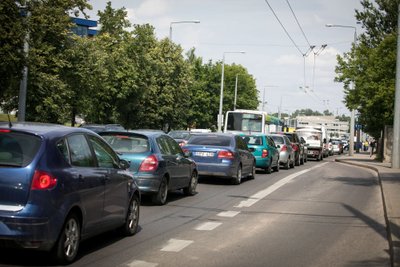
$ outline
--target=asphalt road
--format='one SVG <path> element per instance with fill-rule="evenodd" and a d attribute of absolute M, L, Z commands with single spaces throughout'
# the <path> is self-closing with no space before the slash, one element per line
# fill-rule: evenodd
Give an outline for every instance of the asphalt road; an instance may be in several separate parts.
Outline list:
<path fill-rule="evenodd" d="M 268 175 L 258 172 L 255 180 L 244 180 L 240 186 L 230 185 L 227 181 L 210 178 L 202 179 L 198 187 L 198 194 L 192 197 L 185 197 L 179 192 L 170 195 L 167 206 L 155 206 L 145 197 L 141 207 L 140 230 L 134 237 L 122 238 L 111 232 L 89 240 L 82 243 L 77 261 L 69 266 L 91 266 L 100 267 L 119 266 L 123 267 L 182 266 L 264 266 L 390 266 L 390 259 L 380 186 L 374 173 L 365 169 L 334 162 L 334 157 L 330 157 L 321 162 L 311 161 L 295 169 L 281 170 Z M 46 253 L 1 250 L 0 266 L 51 266 L 51 261 Z"/>

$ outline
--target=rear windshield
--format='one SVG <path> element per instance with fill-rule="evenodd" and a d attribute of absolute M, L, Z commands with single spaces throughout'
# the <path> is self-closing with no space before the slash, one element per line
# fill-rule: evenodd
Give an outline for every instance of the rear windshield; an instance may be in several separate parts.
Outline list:
<path fill-rule="evenodd" d="M 142 153 L 147 152 L 151 149 L 150 148 L 149 142 L 146 136 L 138 135 L 134 135 L 106 134 L 102 134 L 103 139 L 107 141 L 114 150 L 121 153 Z"/>
<path fill-rule="evenodd" d="M 273 140 L 275 143 L 276 144 L 284 144 L 284 138 L 280 136 L 270 136 Z"/>
<path fill-rule="evenodd" d="M 209 135 L 205 135 L 203 136 L 193 136 L 189 139 L 188 144 L 197 145 L 201 145 L 220 146 L 230 146 L 232 138 L 228 136 Z"/>
<path fill-rule="evenodd" d="M 41 139 L 39 137 L 27 134 L 10 131 L 4 130 L 6 131 L 0 131 L 0 167 L 25 167 L 30 164 L 38 151 L 41 143 Z"/>
<path fill-rule="evenodd" d="M 293 134 L 289 134 L 285 133 L 285 134 L 291 142 L 294 142 L 294 135 Z"/>
<path fill-rule="evenodd" d="M 263 143 L 262 137 L 260 136 L 244 136 L 243 139 L 248 145 L 262 145 Z"/>

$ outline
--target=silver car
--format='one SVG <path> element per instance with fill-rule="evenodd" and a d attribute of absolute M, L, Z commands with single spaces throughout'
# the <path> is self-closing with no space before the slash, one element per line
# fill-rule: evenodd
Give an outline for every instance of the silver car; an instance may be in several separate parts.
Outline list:
<path fill-rule="evenodd" d="M 294 168 L 295 164 L 295 157 L 293 148 L 291 143 L 287 136 L 279 134 L 271 134 L 267 136 L 269 136 L 273 139 L 277 147 L 280 151 L 279 161 L 281 166 L 282 164 L 285 169 Z"/>

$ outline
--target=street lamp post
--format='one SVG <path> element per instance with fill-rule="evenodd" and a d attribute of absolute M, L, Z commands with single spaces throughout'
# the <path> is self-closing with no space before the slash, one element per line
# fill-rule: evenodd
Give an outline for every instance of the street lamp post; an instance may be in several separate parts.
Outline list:
<path fill-rule="evenodd" d="M 354 139 L 355 119 L 355 110 L 353 107 L 351 110 L 350 130 L 350 137 L 349 152 L 349 156 L 353 156 L 354 152 Z M 324 26 L 329 27 L 349 28 L 354 29 L 354 44 L 356 44 L 357 38 L 357 28 L 354 26 L 343 25 L 331 24 L 327 24 Z M 354 89 L 355 85 L 355 81 L 354 78 L 356 77 L 353 77 L 352 85 L 352 89 Z"/>
<path fill-rule="evenodd" d="M 217 122 L 218 124 L 218 132 L 222 132 L 222 124 L 223 118 L 222 114 L 223 98 L 224 77 L 224 70 L 225 58 L 225 54 L 232 53 L 239 53 L 243 54 L 246 52 L 242 51 L 235 51 L 231 52 L 223 52 L 222 68 L 221 75 L 221 82 L 220 97 L 219 110 Z"/>
<path fill-rule="evenodd" d="M 238 74 L 236 74 L 235 86 L 234 101 L 234 110 L 236 110 L 237 97 L 238 81 Z"/>
<path fill-rule="evenodd" d="M 169 32 L 169 38 L 172 42 L 172 25 L 175 24 L 190 23 L 200 23 L 200 21 L 198 20 L 191 20 L 187 21 L 174 21 L 170 23 Z"/>

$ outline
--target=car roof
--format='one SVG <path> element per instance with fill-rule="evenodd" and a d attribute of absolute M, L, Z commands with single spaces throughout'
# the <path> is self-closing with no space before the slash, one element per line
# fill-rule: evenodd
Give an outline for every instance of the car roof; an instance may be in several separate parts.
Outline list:
<path fill-rule="evenodd" d="M 79 132 L 94 133 L 87 129 L 83 128 L 73 127 L 55 124 L 46 123 L 32 122 L 15 122 L 11 123 L 11 128 L 9 122 L 0 122 L 0 128 L 14 130 L 33 134 L 43 136 L 48 135 L 59 134 L 63 134 L 73 132 Z"/>
<path fill-rule="evenodd" d="M 153 136 L 168 135 L 162 131 L 146 130 L 133 130 L 125 131 L 113 130 L 109 130 L 107 131 L 102 131 L 98 133 L 99 135 L 106 134 L 122 134 L 120 135 L 126 134 L 135 134 L 149 136 Z"/>

